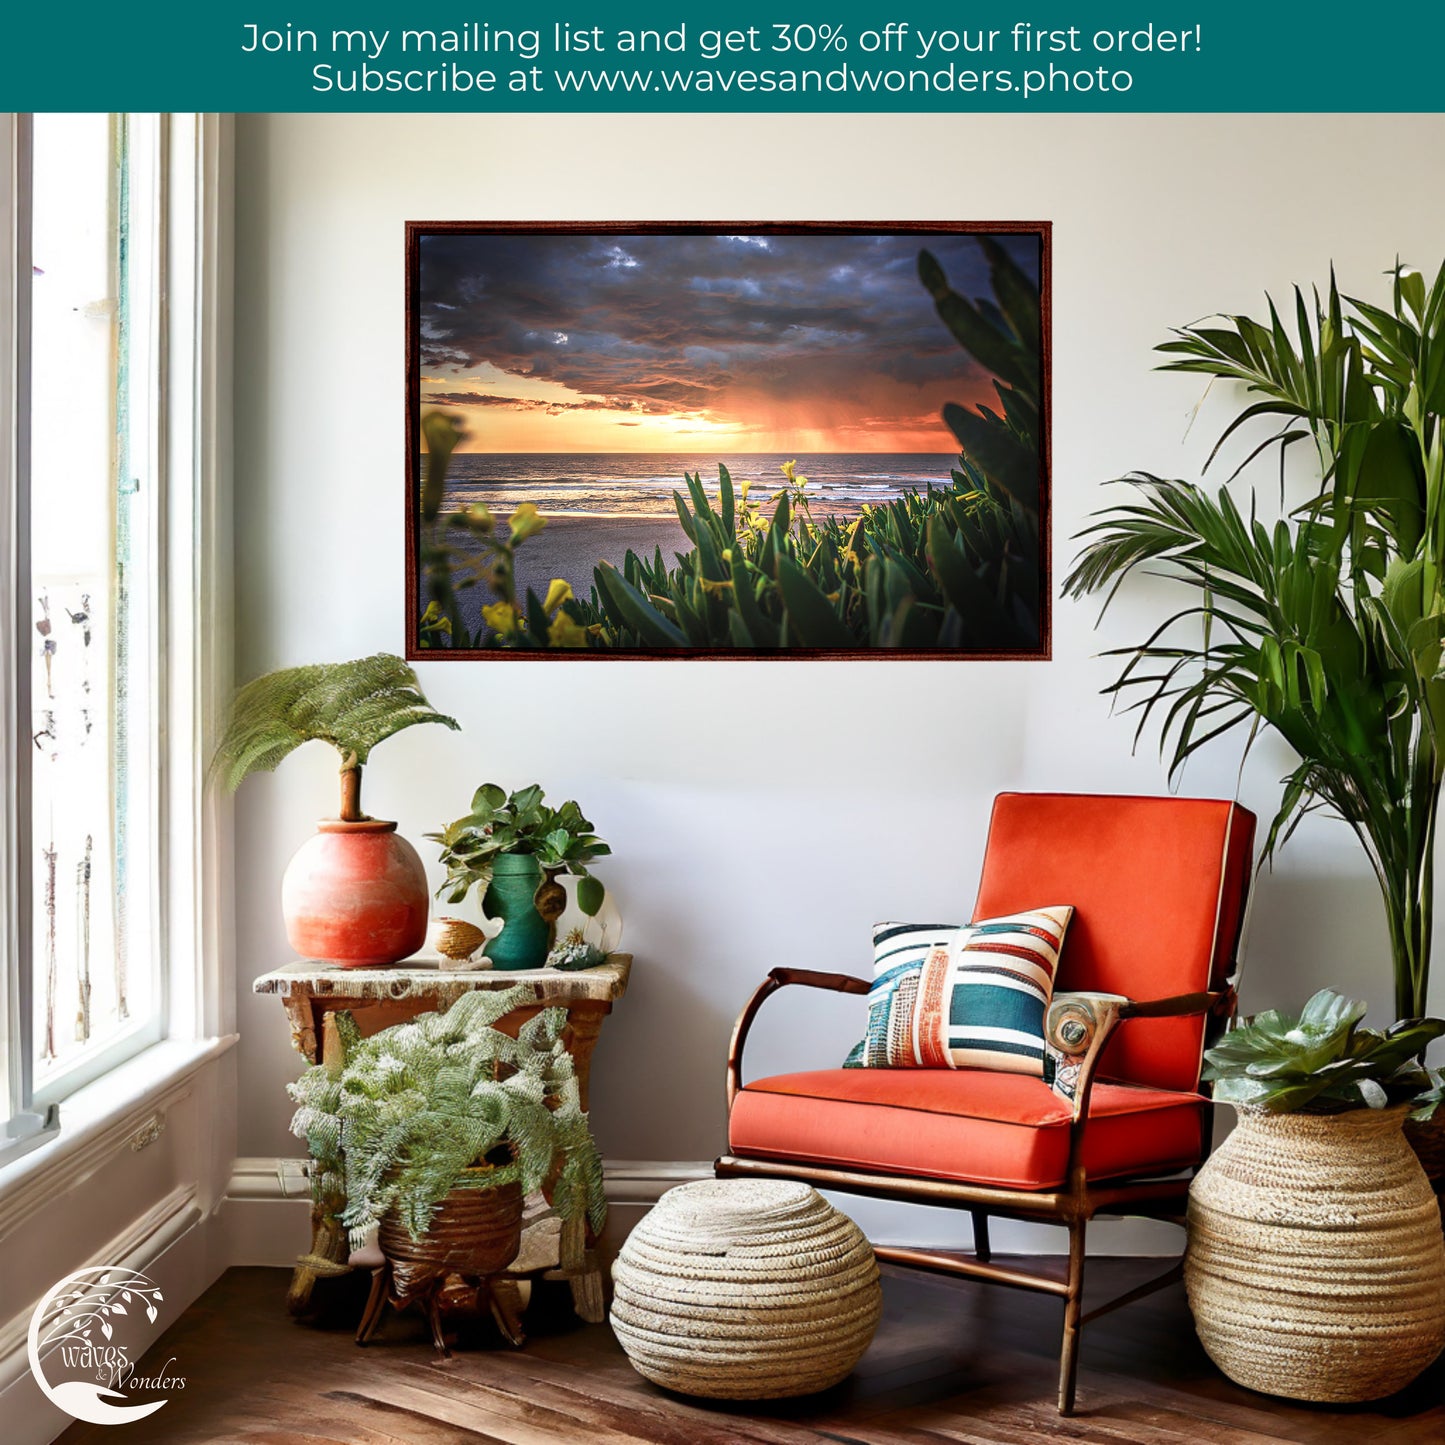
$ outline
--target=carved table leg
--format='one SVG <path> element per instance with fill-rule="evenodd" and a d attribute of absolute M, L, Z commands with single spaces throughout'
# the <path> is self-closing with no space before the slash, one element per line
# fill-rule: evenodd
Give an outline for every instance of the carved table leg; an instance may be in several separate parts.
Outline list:
<path fill-rule="evenodd" d="M 311 1250 L 301 1258 L 294 1270 L 287 1298 L 287 1309 L 294 1317 L 304 1314 L 309 1308 L 315 1283 L 318 1279 L 338 1277 L 351 1272 L 347 1261 L 350 1251 L 347 1232 L 338 1219 L 345 1208 L 345 1195 L 334 1192 L 319 1198 L 313 1185 Z M 287 1008 L 292 1020 L 293 1042 L 310 1061 L 330 1064 L 339 1069 L 343 1061 L 343 1053 L 333 1011 L 322 1014 L 320 1054 L 317 1058 L 317 1044 L 310 999 L 287 998 Z"/>

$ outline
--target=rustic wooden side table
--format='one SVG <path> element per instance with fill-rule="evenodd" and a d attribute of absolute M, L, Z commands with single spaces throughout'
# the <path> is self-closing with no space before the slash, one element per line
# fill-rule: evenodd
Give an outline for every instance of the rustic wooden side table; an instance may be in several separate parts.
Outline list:
<path fill-rule="evenodd" d="M 588 1107 L 590 1062 L 603 1020 L 627 988 L 632 955 L 617 953 L 596 967 L 579 971 L 467 969 L 442 968 L 440 960 L 417 958 L 392 966 L 345 968 L 315 961 L 298 960 L 258 977 L 252 991 L 281 998 L 291 1025 L 293 1045 L 308 1063 L 341 1063 L 342 1045 L 334 1016 L 348 1010 L 363 1037 L 426 1012 L 445 1010 L 465 993 L 527 987 L 536 1001 L 509 1013 L 495 1025 L 511 1035 L 546 1007 L 564 1007 L 569 1015 L 562 1039 L 573 1058 L 583 1108 Z M 347 1273 L 347 1236 L 337 1219 L 345 1201 L 312 1199 L 312 1251 L 295 1268 L 287 1306 L 294 1315 L 305 1312 L 317 1277 Z M 579 1316 L 593 1323 L 603 1319 L 601 1274 L 591 1249 L 584 1272 L 564 1277 L 556 1269 L 520 1273 L 567 1278 Z"/>

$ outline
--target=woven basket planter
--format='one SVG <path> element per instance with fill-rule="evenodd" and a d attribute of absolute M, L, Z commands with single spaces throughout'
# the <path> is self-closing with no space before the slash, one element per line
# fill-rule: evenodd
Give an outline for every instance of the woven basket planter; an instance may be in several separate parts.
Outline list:
<path fill-rule="evenodd" d="M 1406 1106 L 1329 1115 L 1279 1114 L 1240 1109 L 1238 1126 L 1203 1167 L 1190 1190 L 1185 1280 L 1198 1334 L 1211 1358 L 1234 1382 L 1266 1393 L 1317 1402 L 1354 1402 L 1378 1399 L 1406 1386 L 1445 1348 L 1445 1250 L 1436 1201 L 1401 1128 Z"/>
<path fill-rule="evenodd" d="M 458 1188 L 447 1194 L 434 1213 L 431 1224 L 420 1240 L 413 1240 L 401 1220 L 392 1212 L 382 1218 L 376 1241 L 392 1267 L 392 1296 L 401 1305 L 452 1273 L 483 1281 L 504 1271 L 520 1248 L 523 1202 L 520 1184 L 512 1182 L 484 1188 Z"/>
<path fill-rule="evenodd" d="M 1445 1196 L 1445 1110 L 1441 1110 L 1434 1118 L 1423 1123 L 1407 1119 L 1404 1128 L 1406 1140 L 1417 1155 L 1432 1189 L 1438 1197 Z"/>
<path fill-rule="evenodd" d="M 808 1186 L 778 1181 L 703 1181 L 670 1190 L 630 1235 L 614 1266 L 613 1329 L 635 1368 L 650 1381 L 680 1393 L 719 1399 L 766 1399 L 809 1394 L 838 1383 L 850 1372 L 870 1343 L 881 1315 L 882 1294 L 878 1268 L 871 1247 L 855 1224 Z"/>

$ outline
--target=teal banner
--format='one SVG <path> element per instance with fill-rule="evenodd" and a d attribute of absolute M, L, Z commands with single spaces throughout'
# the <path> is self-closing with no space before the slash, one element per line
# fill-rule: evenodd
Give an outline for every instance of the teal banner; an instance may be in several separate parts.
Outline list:
<path fill-rule="evenodd" d="M 1445 6 L 1411 3 L 1384 7 L 1278 4 L 1067 4 L 988 0 L 965 4 L 907 0 L 599 0 L 525 5 L 438 0 L 314 4 L 214 2 L 190 12 L 112 3 L 12 6 L 0 48 L 0 95 L 7 110 L 74 110 L 654 112 L 1184 112 L 1433 111 L 1441 108 Z"/>

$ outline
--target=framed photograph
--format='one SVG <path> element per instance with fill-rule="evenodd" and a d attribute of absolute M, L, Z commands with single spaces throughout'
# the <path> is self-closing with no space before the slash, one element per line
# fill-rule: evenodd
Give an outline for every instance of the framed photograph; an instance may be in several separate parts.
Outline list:
<path fill-rule="evenodd" d="M 407 645 L 409 658 L 846 657 L 1046 659 L 1050 649 L 1049 398 L 1050 224 L 1041 222 L 589 224 L 416 222 L 407 225 Z"/>

